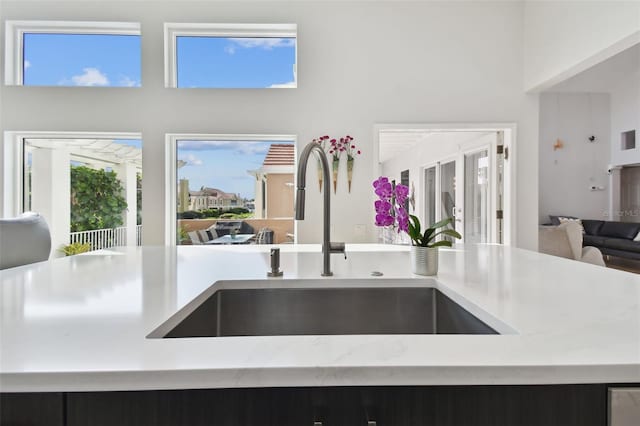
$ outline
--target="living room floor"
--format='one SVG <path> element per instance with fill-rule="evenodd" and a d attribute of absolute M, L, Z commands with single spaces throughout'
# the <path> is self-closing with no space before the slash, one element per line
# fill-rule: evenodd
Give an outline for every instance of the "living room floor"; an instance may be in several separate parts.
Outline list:
<path fill-rule="evenodd" d="M 604 259 L 607 267 L 621 270 L 638 274 L 640 274 L 640 261 L 628 259 L 621 258 L 612 256 L 605 256 Z"/>

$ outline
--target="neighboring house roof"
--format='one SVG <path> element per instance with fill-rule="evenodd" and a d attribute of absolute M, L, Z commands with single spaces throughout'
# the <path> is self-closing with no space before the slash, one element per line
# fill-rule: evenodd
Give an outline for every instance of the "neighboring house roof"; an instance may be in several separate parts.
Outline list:
<path fill-rule="evenodd" d="M 214 188 L 203 187 L 200 191 L 190 191 L 188 195 L 195 196 L 209 196 L 218 198 L 229 199 L 235 199 L 239 198 L 238 195 L 224 192 L 224 191 Z"/>
<path fill-rule="evenodd" d="M 294 144 L 271 144 L 268 152 L 263 162 L 263 166 L 295 166 L 295 161 Z"/>

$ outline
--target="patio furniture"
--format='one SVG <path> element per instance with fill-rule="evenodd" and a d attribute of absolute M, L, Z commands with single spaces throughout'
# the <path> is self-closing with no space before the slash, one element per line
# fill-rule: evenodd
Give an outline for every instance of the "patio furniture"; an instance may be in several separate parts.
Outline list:
<path fill-rule="evenodd" d="M 189 231 L 187 233 L 191 241 L 191 244 L 194 245 L 199 245 L 203 244 L 203 243 L 200 238 L 197 231 Z"/>
<path fill-rule="evenodd" d="M 254 240 L 255 245 L 256 244 L 273 244 L 274 232 L 274 231 L 268 228 L 265 227 L 260 229 Z"/>
<path fill-rule="evenodd" d="M 27 212 L 15 218 L 0 219 L 0 269 L 5 269 L 33 263 L 48 260 L 51 250 L 51 238 L 49 228 L 44 218 L 37 213 Z"/>
<path fill-rule="evenodd" d="M 219 237 L 213 226 L 206 229 L 196 231 L 202 243 L 206 244 L 210 241 L 215 239 Z"/>
<path fill-rule="evenodd" d="M 250 239 L 256 235 L 254 234 L 238 234 L 234 236 L 230 235 L 226 235 L 222 236 L 210 241 L 206 242 L 205 244 L 215 245 L 230 244 L 248 244 Z"/>
<path fill-rule="evenodd" d="M 253 227 L 246 222 L 241 220 L 219 220 L 215 223 L 214 228 L 218 236 L 222 236 L 230 234 L 234 231 L 238 234 L 244 234 L 255 233 Z"/>

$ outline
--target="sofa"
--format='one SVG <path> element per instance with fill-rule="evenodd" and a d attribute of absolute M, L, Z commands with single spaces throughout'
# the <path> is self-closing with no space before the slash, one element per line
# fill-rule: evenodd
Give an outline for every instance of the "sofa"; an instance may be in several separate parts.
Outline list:
<path fill-rule="evenodd" d="M 583 246 L 583 236 L 582 227 L 577 221 L 572 221 L 556 226 L 541 226 L 539 233 L 539 251 L 543 253 L 566 258 L 596 265 L 601 266 L 605 266 L 602 253 L 597 248 L 589 246 Z"/>
<path fill-rule="evenodd" d="M 640 239 L 637 238 L 640 231 L 640 223 L 618 222 L 595 220 L 582 220 L 582 224 L 585 230 L 583 238 L 583 245 L 596 247 L 605 255 L 615 256 L 632 259 L 640 260 Z"/>
<path fill-rule="evenodd" d="M 582 219 L 581 223 L 584 228 L 583 242 L 583 246 L 592 246 L 598 248 L 605 255 L 631 259 L 640 260 L 640 223 L 620 222 Z M 570 216 L 550 216 L 551 224 L 555 225 L 559 225 L 564 218 L 571 219 L 578 219 Z"/>

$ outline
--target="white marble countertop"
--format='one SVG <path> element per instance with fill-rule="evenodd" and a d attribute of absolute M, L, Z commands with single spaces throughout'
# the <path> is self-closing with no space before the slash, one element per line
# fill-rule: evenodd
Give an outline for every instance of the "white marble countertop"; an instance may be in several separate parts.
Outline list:
<path fill-rule="evenodd" d="M 0 272 L 0 392 L 296 386 L 597 383 L 640 382 L 640 276 L 505 246 L 461 246 L 440 251 L 440 273 L 435 280 L 410 274 L 408 246 L 347 245 L 348 261 L 337 255 L 332 256 L 333 278 L 320 278 L 321 247 L 282 245 L 281 260 L 284 278 L 265 279 L 269 263 L 268 246 L 160 247 L 129 248 L 60 259 Z M 361 277 L 376 280 L 398 279 L 400 284 L 435 286 L 503 335 L 376 335 L 243 337 L 155 339 L 145 337 L 191 301 L 220 280 L 259 279 L 269 286 L 291 286 L 291 279 L 310 279 L 309 286 L 334 285 L 341 278 L 362 286 Z M 372 270 L 384 272 L 383 278 L 370 278 Z"/>

